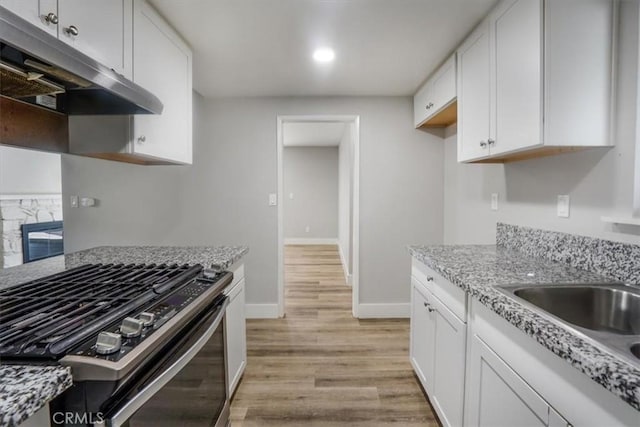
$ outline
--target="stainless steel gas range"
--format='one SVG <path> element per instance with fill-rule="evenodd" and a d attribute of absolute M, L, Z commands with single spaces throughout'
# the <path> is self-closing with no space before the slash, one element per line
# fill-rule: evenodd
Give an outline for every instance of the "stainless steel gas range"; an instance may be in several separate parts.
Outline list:
<path fill-rule="evenodd" d="M 224 315 L 227 302 L 222 290 L 232 281 L 232 273 L 207 271 L 200 266 L 92 264 L 0 291 L 0 357 L 4 363 L 37 364 L 59 363 L 71 367 L 74 385 L 54 400 L 50 407 L 52 426 L 124 426 L 226 426 L 229 422 L 229 397 L 227 391 Z"/>

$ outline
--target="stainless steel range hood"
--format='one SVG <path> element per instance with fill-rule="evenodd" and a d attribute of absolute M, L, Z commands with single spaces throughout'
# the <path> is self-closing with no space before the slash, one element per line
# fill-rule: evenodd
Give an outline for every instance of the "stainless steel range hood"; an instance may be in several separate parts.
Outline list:
<path fill-rule="evenodd" d="M 49 107 L 68 115 L 96 115 L 161 114 L 163 107 L 161 101 L 151 93 L 110 69 L 71 47 L 4 8 L 0 7 L 0 94 L 23 101 L 35 103 L 44 95 L 57 97 Z"/>

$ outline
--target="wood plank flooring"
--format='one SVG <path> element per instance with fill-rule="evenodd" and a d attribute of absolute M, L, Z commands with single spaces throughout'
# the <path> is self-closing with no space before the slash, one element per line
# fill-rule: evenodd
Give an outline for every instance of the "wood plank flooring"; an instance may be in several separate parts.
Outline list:
<path fill-rule="evenodd" d="M 408 359 L 409 323 L 407 319 L 363 320 L 354 319 L 351 314 L 351 289 L 345 282 L 337 247 L 328 245 L 316 246 L 291 245 L 285 247 L 285 269 L 286 317 L 282 319 L 247 321 L 248 364 L 245 373 L 232 401 L 231 410 L 232 427 L 275 426 L 282 427 L 305 426 L 437 426 L 432 410 L 415 378 Z"/>

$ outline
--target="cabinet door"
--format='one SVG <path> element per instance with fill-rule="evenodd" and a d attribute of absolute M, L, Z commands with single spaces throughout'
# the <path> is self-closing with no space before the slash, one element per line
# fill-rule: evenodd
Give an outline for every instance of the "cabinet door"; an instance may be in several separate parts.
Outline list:
<path fill-rule="evenodd" d="M 414 123 L 416 128 L 422 125 L 432 113 L 435 105 L 432 98 L 432 81 L 427 81 L 419 90 L 414 97 Z"/>
<path fill-rule="evenodd" d="M 472 348 L 468 367 L 469 371 L 467 413 L 466 425 L 482 427 L 506 427 L 519 426 L 524 427 L 547 426 L 549 417 L 549 406 L 538 394 L 478 337 L 474 336 L 471 344 Z"/>
<path fill-rule="evenodd" d="M 434 102 L 435 105 L 433 109 L 430 113 L 431 115 L 439 111 L 448 104 L 452 102 L 456 97 L 456 55 L 454 54 L 445 62 L 434 76 L 432 89 Z"/>
<path fill-rule="evenodd" d="M 513 151 L 542 144 L 542 12 L 543 8 L 542 0 L 510 0 L 502 3 L 496 10 L 491 17 L 495 58 L 493 62 L 496 70 L 492 74 L 495 91 L 495 142 L 490 146 L 492 155 Z"/>
<path fill-rule="evenodd" d="M 133 151 L 137 154 L 157 159 L 186 163 L 192 163 L 192 54 L 188 47 L 165 21 L 145 2 L 136 1 L 134 11 L 134 58 L 133 81 L 156 95 L 165 106 L 161 115 L 134 115 L 133 138 Z"/>
<path fill-rule="evenodd" d="M 463 424 L 466 334 L 466 324 L 461 321 L 434 296 L 430 301 L 435 308 L 435 322 L 434 389 L 432 403 L 437 407 L 443 426 L 463 426 Z"/>
<path fill-rule="evenodd" d="M 489 156 L 489 151 L 487 143 L 490 133 L 490 76 L 489 31 L 488 22 L 483 22 L 458 49 L 458 85 L 457 89 L 458 103 L 458 162 L 466 161 Z"/>
<path fill-rule="evenodd" d="M 132 55 L 131 51 L 132 39 L 132 0 L 58 0 L 59 18 L 59 38 L 66 43 L 127 78 L 131 78 Z M 74 36 L 74 27 L 78 34 Z"/>
<path fill-rule="evenodd" d="M 412 279 L 412 308 L 410 326 L 410 359 L 415 371 L 423 386 L 429 395 L 433 394 L 434 374 L 434 365 L 435 311 L 426 296 L 429 292 L 421 286 L 415 279 Z"/>
<path fill-rule="evenodd" d="M 0 0 L 0 6 L 4 7 L 29 22 L 55 36 L 58 34 L 58 24 L 55 23 L 58 18 L 58 11 L 57 0 Z"/>
<path fill-rule="evenodd" d="M 229 295 L 230 302 L 226 310 L 225 327 L 227 350 L 227 365 L 228 387 L 229 398 L 232 395 L 239 382 L 246 365 L 246 331 L 245 308 L 245 282 L 243 278 L 234 288 Z"/>

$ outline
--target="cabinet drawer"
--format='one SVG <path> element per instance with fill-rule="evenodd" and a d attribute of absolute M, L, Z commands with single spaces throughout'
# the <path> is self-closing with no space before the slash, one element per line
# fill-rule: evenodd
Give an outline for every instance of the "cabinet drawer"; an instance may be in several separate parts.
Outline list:
<path fill-rule="evenodd" d="M 465 291 L 453 284 L 429 267 L 413 258 L 412 263 L 412 274 L 414 278 L 424 285 L 431 293 L 440 299 L 445 306 L 463 322 L 466 322 L 467 316 L 467 296 Z"/>

